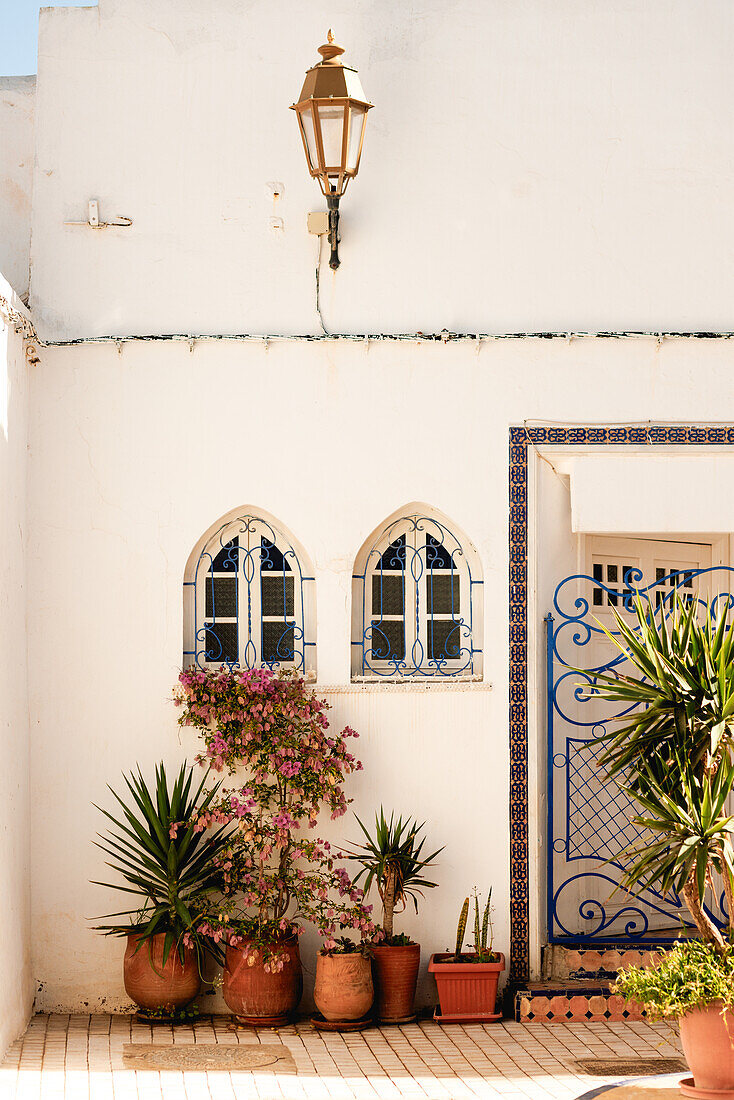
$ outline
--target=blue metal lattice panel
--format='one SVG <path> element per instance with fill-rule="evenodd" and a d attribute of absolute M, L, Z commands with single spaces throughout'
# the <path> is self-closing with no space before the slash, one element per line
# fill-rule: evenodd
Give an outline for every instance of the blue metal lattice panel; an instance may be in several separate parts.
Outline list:
<path fill-rule="evenodd" d="M 676 591 L 705 605 L 697 590 L 705 586 L 719 593 L 711 599 L 715 608 L 734 609 L 734 598 L 731 594 L 733 568 L 721 567 L 665 573 L 658 569 L 654 582 L 642 587 L 642 573 L 628 566 L 615 585 L 604 581 L 598 569 L 593 576 L 575 574 L 565 578 L 556 588 L 552 612 L 547 617 L 548 854 L 547 922 L 549 942 L 630 942 L 653 936 L 658 943 L 673 938 L 690 923 L 680 898 L 674 892 L 664 896 L 649 888 L 632 898 L 619 884 L 632 847 L 643 847 L 655 834 L 633 823 L 639 814 L 635 804 L 618 783 L 607 779 L 598 763 L 604 747 L 597 740 L 617 718 L 630 711 L 614 710 L 611 703 L 585 695 L 598 673 L 614 670 L 623 673 L 627 658 L 610 646 L 605 660 L 598 660 L 606 636 L 595 615 L 607 603 L 630 613 L 637 593 L 668 615 Z M 722 897 L 716 898 L 708 891 L 704 904 L 711 917 L 722 926 L 727 923 Z"/>

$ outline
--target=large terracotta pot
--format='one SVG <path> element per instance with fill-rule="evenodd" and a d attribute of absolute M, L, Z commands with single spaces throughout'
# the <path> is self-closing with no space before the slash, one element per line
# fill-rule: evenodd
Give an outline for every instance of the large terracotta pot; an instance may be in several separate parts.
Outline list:
<path fill-rule="evenodd" d="M 457 1022 L 487 1022 L 500 1020 L 503 1013 L 495 1011 L 499 976 L 505 968 L 505 956 L 500 952 L 497 962 L 454 962 L 452 953 L 438 953 L 431 956 L 428 969 L 435 977 L 441 1010 L 434 1016 L 440 1023 Z"/>
<path fill-rule="evenodd" d="M 273 973 L 265 971 L 260 950 L 247 941 L 235 947 L 227 946 L 225 967 L 223 974 L 223 994 L 226 1004 L 241 1023 L 257 1026 L 281 1026 L 287 1023 L 297 1007 L 303 988 L 301 964 L 297 937 L 293 936 L 276 947 L 284 962 L 283 968 Z M 254 955 L 255 961 L 251 967 L 248 963 L 248 958 Z"/>
<path fill-rule="evenodd" d="M 354 1021 L 366 1016 L 372 1006 L 374 995 L 371 961 L 360 953 L 325 955 L 319 953 L 317 959 L 314 998 L 315 1005 L 327 1021 Z"/>
<path fill-rule="evenodd" d="M 714 1096 L 720 1100 L 734 1099 L 734 1013 L 728 1010 L 722 1015 L 720 1002 L 715 1002 L 708 1006 L 686 1013 L 680 1020 L 680 1035 L 684 1053 L 693 1077 L 681 1082 L 681 1091 L 687 1095 L 705 1099 Z"/>
<path fill-rule="evenodd" d="M 139 934 L 128 935 L 124 961 L 124 983 L 127 994 L 143 1010 L 166 1009 L 172 1012 L 190 1003 L 200 991 L 201 981 L 197 959 L 192 948 L 185 948 L 183 966 L 175 945 L 171 949 L 164 967 L 163 962 L 165 934 L 161 933 L 142 943 L 138 950 Z"/>
<path fill-rule="evenodd" d="M 414 1003 L 418 972 L 420 964 L 420 944 L 414 944 L 395 946 L 381 944 L 374 946 L 373 973 L 375 989 L 375 1005 L 377 1018 L 384 1023 L 393 1023 L 406 1022 L 414 1018 Z"/>

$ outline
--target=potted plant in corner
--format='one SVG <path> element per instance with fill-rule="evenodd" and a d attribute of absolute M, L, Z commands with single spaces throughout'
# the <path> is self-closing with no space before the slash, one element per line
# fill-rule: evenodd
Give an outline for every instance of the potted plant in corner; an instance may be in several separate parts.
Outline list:
<path fill-rule="evenodd" d="M 642 844 L 625 852 L 628 861 L 622 885 L 633 895 L 651 887 L 664 896 L 674 889 L 684 900 L 700 939 L 682 939 L 651 968 L 622 970 L 615 991 L 644 1006 L 649 1016 L 679 1018 L 682 1046 L 693 1076 L 682 1083 L 682 1092 L 692 1096 L 734 1097 L 734 886 L 733 820 L 727 806 L 734 782 L 734 625 L 727 621 L 733 598 L 722 595 L 706 606 L 696 596 L 683 599 L 677 590 L 657 609 L 638 595 L 634 601 L 635 622 L 630 624 L 615 610 L 616 632 L 605 631 L 640 675 L 596 674 L 585 687 L 586 697 L 595 695 L 623 705 L 622 725 L 600 739 L 606 748 L 600 762 L 612 780 L 617 780 L 642 809 L 635 823 L 647 833 Z M 725 896 L 729 927 L 724 931 L 707 902 L 707 898 Z"/>
<path fill-rule="evenodd" d="M 239 1022 L 253 1026 L 279 1026 L 288 1022 L 297 1007 L 303 989 L 298 940 L 303 920 L 314 923 L 328 946 L 339 929 L 352 929 L 364 936 L 373 932 L 370 910 L 327 842 L 304 833 L 316 825 L 320 811 L 327 809 L 334 820 L 347 811 L 343 779 L 362 766 L 347 749 L 347 738 L 357 735 L 348 727 L 334 735 L 328 730 L 327 707 L 296 674 L 259 669 L 190 669 L 181 672 L 176 700 L 183 709 L 179 722 L 199 729 L 206 746 L 198 761 L 233 775 L 242 769 L 235 787 L 225 790 L 199 817 L 199 829 L 217 822 L 235 826 L 227 841 L 222 895 L 211 899 L 206 912 L 208 928 L 227 943 L 222 995 Z"/>
<path fill-rule="evenodd" d="M 499 977 L 505 967 L 504 954 L 493 951 L 493 935 L 491 898 L 492 892 L 490 887 L 481 922 L 479 896 L 474 890 L 474 943 L 472 952 L 463 952 L 463 946 L 470 905 L 470 896 L 465 898 L 460 915 L 454 952 L 436 953 L 431 956 L 428 969 L 435 977 L 440 1003 L 433 1017 L 440 1023 L 490 1022 L 502 1019 L 502 1013 L 495 1011 Z"/>
<path fill-rule="evenodd" d="M 113 825 L 96 843 L 109 858 L 108 865 L 122 877 L 120 883 L 95 883 L 140 898 L 137 908 L 107 916 L 129 919 L 95 927 L 98 932 L 127 938 L 123 968 L 125 990 L 144 1015 L 156 1020 L 186 1018 L 185 1008 L 200 992 L 204 957 L 208 955 L 223 963 L 223 951 L 217 939 L 210 937 L 203 913 L 210 895 L 222 886 L 222 860 L 227 838 L 223 828 L 205 835 L 195 829 L 193 821 L 196 814 L 207 812 L 219 787 L 204 792 L 205 777 L 192 794 L 192 770 L 183 763 L 170 791 L 164 765 L 157 765 L 154 791 L 150 791 L 140 772 L 124 777 L 131 799 L 129 803 L 109 788 L 122 810 L 121 819 L 97 806 Z"/>
<path fill-rule="evenodd" d="M 444 849 L 423 857 L 424 838 L 418 840 L 425 823 L 419 825 L 413 820 L 394 819 L 394 812 L 387 822 L 382 808 L 375 815 L 375 827 L 373 837 L 361 821 L 357 819 L 367 842 L 358 846 L 347 856 L 362 864 L 354 883 L 364 876 L 365 894 L 375 883 L 382 905 L 382 927 L 373 945 L 376 1015 L 381 1023 L 405 1023 L 415 1018 L 414 1003 L 420 960 L 420 946 L 405 935 L 394 933 L 394 914 L 403 910 L 409 897 L 418 913 L 418 899 L 424 889 L 434 888 L 437 884 L 423 877 L 423 872 Z"/>

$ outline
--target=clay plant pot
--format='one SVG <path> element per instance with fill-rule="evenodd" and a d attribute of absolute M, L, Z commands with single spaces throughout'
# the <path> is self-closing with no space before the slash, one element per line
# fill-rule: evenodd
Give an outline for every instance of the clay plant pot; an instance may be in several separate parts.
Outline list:
<path fill-rule="evenodd" d="M 125 988 L 128 995 L 140 1008 L 147 1011 L 165 1009 L 172 1012 L 189 1004 L 200 992 L 201 978 L 195 953 L 192 948 L 185 948 L 183 966 L 175 945 L 171 949 L 164 967 L 163 961 L 165 934 L 161 933 L 142 943 L 138 949 L 140 936 L 136 934 L 128 935 L 123 967 Z"/>
<path fill-rule="evenodd" d="M 314 1003 L 327 1022 L 342 1022 L 359 1020 L 368 1014 L 374 999 L 371 960 L 360 953 L 325 955 L 319 953 L 317 957 Z"/>
<path fill-rule="evenodd" d="M 397 946 L 379 944 L 373 946 L 373 973 L 375 992 L 375 1010 L 378 1020 L 383 1023 L 395 1023 L 408 1022 L 415 1017 L 414 1004 L 418 972 L 420 964 L 420 944 Z"/>
<path fill-rule="evenodd" d="M 440 1023 L 490 1022 L 502 1019 L 502 1013 L 495 1011 L 499 976 L 505 968 L 505 959 L 503 953 L 498 953 L 499 957 L 496 962 L 452 962 L 452 953 L 438 953 L 431 956 L 428 969 L 436 979 L 440 1008 L 433 1017 Z"/>
<path fill-rule="evenodd" d="M 681 1081 L 680 1089 L 683 1094 L 703 1100 L 734 1100 L 734 1013 L 728 1010 L 722 1014 L 722 1002 L 715 1002 L 703 1008 L 696 1009 L 680 1017 L 680 1035 L 684 1053 L 693 1077 Z"/>
<path fill-rule="evenodd" d="M 277 950 L 284 961 L 283 969 L 272 973 L 265 971 L 261 951 L 246 941 L 235 947 L 228 945 L 223 976 L 223 994 L 225 1002 L 240 1023 L 252 1026 L 282 1026 L 289 1022 L 300 1000 L 303 986 L 301 965 L 297 937 L 293 936 L 277 945 Z M 256 961 L 250 966 L 247 959 L 253 955 Z"/>

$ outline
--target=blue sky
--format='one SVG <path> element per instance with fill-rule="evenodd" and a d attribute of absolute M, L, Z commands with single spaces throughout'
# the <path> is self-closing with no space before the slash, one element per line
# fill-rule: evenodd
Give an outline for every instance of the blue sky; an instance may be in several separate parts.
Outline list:
<path fill-rule="evenodd" d="M 65 0 L 65 3 L 54 3 L 54 0 L 24 0 L 0 0 L 0 12 L 2 29 L 0 33 L 0 75 L 23 75 L 36 73 L 38 13 L 40 6 L 91 6 L 95 0 Z"/>

